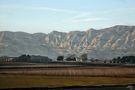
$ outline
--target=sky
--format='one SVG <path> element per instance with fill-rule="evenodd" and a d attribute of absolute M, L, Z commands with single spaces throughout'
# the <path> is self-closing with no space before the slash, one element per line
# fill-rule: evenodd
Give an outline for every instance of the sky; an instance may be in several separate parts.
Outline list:
<path fill-rule="evenodd" d="M 135 25 L 135 0 L 0 0 L 0 31 L 21 31 L 31 33 L 35 33 L 40 32 L 45 33 L 49 33 L 53 31 L 69 32 L 70 31 L 82 31 L 90 29 L 90 28 L 99 29 L 116 25 Z"/>

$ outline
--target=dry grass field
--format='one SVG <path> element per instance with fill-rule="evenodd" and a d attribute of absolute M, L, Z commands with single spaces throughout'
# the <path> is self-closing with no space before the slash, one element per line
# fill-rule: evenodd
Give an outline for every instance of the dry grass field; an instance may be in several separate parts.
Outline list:
<path fill-rule="evenodd" d="M 135 77 L 135 67 L 100 67 L 94 66 L 96 67 L 18 67 L 13 68 L 9 67 L 11 68 L 7 67 L 9 68 L 0 69 L 0 73 L 3 74 L 34 74 L 49 75 L 54 75 L 59 76 L 57 75 L 66 76 L 116 76 L 114 77 L 118 76 L 117 77 L 121 76 L 128 77 Z"/>
<path fill-rule="evenodd" d="M 135 67 L 117 66 L 111 67 L 113 66 L 102 67 L 104 66 L 98 66 L 88 67 L 90 66 L 82 67 L 65 66 L 59 67 L 58 64 L 55 68 L 55 66 L 51 67 L 47 66 L 34 66 L 30 67 L 30 64 L 27 68 L 27 66 L 23 67 L 24 66 L 14 67 L 1 67 L 0 70 L 0 89 L 7 88 L 22 88 L 41 87 L 56 87 L 75 86 L 93 86 L 112 85 L 122 85 L 131 84 L 135 84 Z"/>
<path fill-rule="evenodd" d="M 131 84 L 135 84 L 135 78 L 123 77 L 98 77 L 82 76 L 54 76 L 38 75 L 30 75 L 22 74 L 24 75 L 14 74 L 16 75 L 10 74 L 4 74 L 6 75 L 0 74 L 0 89 L 5 88 L 22 88 L 39 87 L 56 87 L 73 86 L 93 86 L 110 85 L 122 85 Z"/>

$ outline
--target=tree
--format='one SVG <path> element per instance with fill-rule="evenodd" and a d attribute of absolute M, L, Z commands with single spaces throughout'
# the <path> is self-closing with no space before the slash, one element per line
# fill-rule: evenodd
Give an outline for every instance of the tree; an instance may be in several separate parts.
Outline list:
<path fill-rule="evenodd" d="M 129 63 L 130 64 L 135 63 L 135 56 L 122 56 L 124 57 L 119 58 L 121 57 L 117 57 L 117 58 L 112 60 L 112 61 L 124 63 Z"/>
<path fill-rule="evenodd" d="M 82 60 L 83 61 L 87 61 L 88 57 L 87 59 L 87 54 L 85 53 L 80 56 L 80 57 Z"/>
<path fill-rule="evenodd" d="M 76 61 L 76 57 L 74 54 L 69 56 L 66 58 L 66 61 Z"/>
<path fill-rule="evenodd" d="M 57 59 L 57 61 L 63 61 L 64 57 L 65 56 L 58 56 Z"/>
<path fill-rule="evenodd" d="M 27 62 L 30 61 L 30 56 L 28 55 L 24 54 L 20 56 L 17 58 L 17 61 L 23 62 Z"/>

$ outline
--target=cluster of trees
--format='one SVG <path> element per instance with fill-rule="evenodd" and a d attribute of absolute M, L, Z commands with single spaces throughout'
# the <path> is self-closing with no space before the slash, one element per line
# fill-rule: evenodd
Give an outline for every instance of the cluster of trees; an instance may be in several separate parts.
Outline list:
<path fill-rule="evenodd" d="M 115 62 L 128 63 L 135 63 L 135 56 L 125 56 L 121 57 L 113 58 L 112 61 Z"/>
<path fill-rule="evenodd" d="M 68 61 L 78 61 L 76 60 L 81 61 L 87 61 L 88 60 L 87 55 L 88 54 L 83 54 L 79 56 L 81 57 L 77 57 L 77 56 L 73 54 L 74 55 L 69 55 L 68 57 L 64 58 L 64 56 L 59 56 L 57 57 L 57 61 L 65 61 L 63 60 Z"/>
<path fill-rule="evenodd" d="M 64 60 L 64 56 L 58 56 L 57 59 L 57 61 L 63 61 Z"/>
<path fill-rule="evenodd" d="M 8 56 L 4 57 L 0 57 L 0 61 L 5 62 L 10 62 L 8 61 L 13 62 L 33 62 L 38 63 L 42 62 L 40 63 L 45 62 L 49 62 L 53 60 L 45 56 L 41 56 L 31 55 L 22 54 L 24 55 L 22 55 L 18 57 L 6 57 Z"/>
<path fill-rule="evenodd" d="M 8 62 L 12 61 L 12 58 L 10 58 L 7 56 L 1 56 L 0 58 L 0 62 Z"/>
<path fill-rule="evenodd" d="M 76 56 L 74 55 L 70 55 L 70 56 L 66 58 L 66 61 L 76 61 Z"/>
<path fill-rule="evenodd" d="M 85 53 L 81 55 L 80 58 L 82 61 L 87 61 L 88 60 L 87 55 L 86 53 Z"/>
<path fill-rule="evenodd" d="M 38 63 L 43 62 L 49 62 L 53 60 L 45 56 L 41 56 L 31 55 L 32 56 L 28 55 L 24 54 L 25 55 L 22 55 L 18 57 L 14 58 L 14 61 L 21 62 L 34 62 Z"/>
<path fill-rule="evenodd" d="M 135 56 L 125 56 L 121 57 L 114 58 L 111 60 L 103 60 L 105 61 L 96 59 L 90 59 L 91 62 L 94 62 L 97 63 L 95 62 L 100 63 L 115 63 L 113 64 L 118 63 L 125 64 L 126 63 L 131 64 L 135 64 Z M 77 61 L 78 57 L 75 56 L 75 55 L 71 55 L 65 59 L 64 60 L 64 56 L 59 56 L 57 57 L 57 61 Z M 81 62 L 86 61 L 88 60 L 87 55 L 87 54 L 82 54 L 81 56 L 80 54 L 79 61 L 83 61 Z"/>
<path fill-rule="evenodd" d="M 30 55 L 22 54 L 24 55 L 18 56 L 20 57 L 16 57 L 12 60 L 14 61 L 25 62 L 29 62 L 31 58 Z"/>
<path fill-rule="evenodd" d="M 73 55 L 71 55 L 66 58 L 63 57 L 65 56 L 59 56 L 57 57 L 57 61 L 65 61 L 63 60 L 68 61 L 76 61 L 76 57 Z"/>
<path fill-rule="evenodd" d="M 42 62 L 40 63 L 45 62 L 50 62 L 53 60 L 45 56 L 41 56 L 31 55 L 27 55 L 25 54 L 18 57 L 14 57 L 2 56 L 0 58 L 0 62 L 13 62 L 11 61 L 18 62 L 32 62 L 39 63 Z M 91 62 L 95 62 L 96 64 L 96 62 L 101 63 L 120 63 L 125 64 L 126 63 L 131 64 L 135 64 L 135 56 L 125 56 L 121 57 L 114 58 L 111 60 L 104 60 L 104 61 L 96 59 L 90 59 Z M 59 56 L 57 57 L 57 61 L 83 61 L 81 62 L 86 61 L 88 60 L 87 55 L 88 54 L 83 54 L 81 55 L 79 56 L 81 57 L 76 57 L 76 55 L 69 55 L 69 56 L 65 58 L 64 56 Z"/>

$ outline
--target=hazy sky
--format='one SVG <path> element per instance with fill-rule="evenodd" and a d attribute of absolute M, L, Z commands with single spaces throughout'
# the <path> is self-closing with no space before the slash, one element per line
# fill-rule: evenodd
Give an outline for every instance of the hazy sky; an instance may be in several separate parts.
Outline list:
<path fill-rule="evenodd" d="M 118 24 L 127 25 L 135 25 L 135 0 L 0 0 L 0 31 L 23 31 L 32 33 L 39 32 L 48 33 L 55 30 L 59 31 L 66 32 L 74 30 L 86 30 L 90 28 L 94 28 L 97 29 L 101 28 L 108 27 Z"/>

